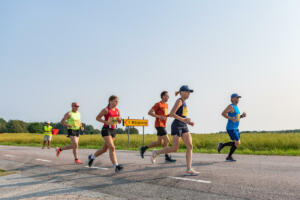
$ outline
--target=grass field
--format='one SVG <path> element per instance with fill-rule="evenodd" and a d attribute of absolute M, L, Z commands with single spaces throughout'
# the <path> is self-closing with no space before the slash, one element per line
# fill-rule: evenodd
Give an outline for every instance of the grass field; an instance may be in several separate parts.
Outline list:
<path fill-rule="evenodd" d="M 300 155 L 300 133 L 280 134 L 271 133 L 257 134 L 241 134 L 241 140 L 242 144 L 236 153 L 241 154 L 271 155 L 290 155 L 295 156 Z M 217 153 L 216 148 L 218 142 L 220 141 L 224 142 L 229 141 L 228 134 L 193 134 L 193 140 L 194 152 L 209 153 Z M 41 146 L 43 138 L 43 134 L 22 134 L 6 133 L 4 134 L 0 134 L 0 145 L 32 146 Z M 115 142 L 116 149 L 129 150 L 137 150 L 142 144 L 142 135 L 130 135 L 130 145 L 128 145 L 127 139 L 127 135 L 117 135 Z M 84 135 L 80 137 L 79 148 L 92 148 L 94 149 L 102 147 L 103 141 L 101 135 Z M 63 135 L 56 136 L 53 136 L 52 147 L 57 146 L 63 146 L 70 143 L 69 139 Z M 156 135 L 145 135 L 145 144 L 148 144 L 156 140 Z M 180 150 L 178 151 L 185 151 L 185 146 L 181 141 Z M 224 148 L 223 153 L 227 153 L 230 148 Z"/>
<path fill-rule="evenodd" d="M 12 172 L 14 171 L 7 172 L 4 170 L 0 169 L 0 176 L 4 176 L 14 174 L 18 172 Z"/>

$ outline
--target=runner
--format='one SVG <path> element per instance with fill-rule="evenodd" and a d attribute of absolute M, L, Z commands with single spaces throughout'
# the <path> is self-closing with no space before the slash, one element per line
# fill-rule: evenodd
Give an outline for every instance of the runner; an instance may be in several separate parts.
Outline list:
<path fill-rule="evenodd" d="M 96 157 L 100 156 L 108 150 L 109 150 L 109 155 L 115 171 L 116 173 L 122 170 L 123 166 L 119 165 L 116 156 L 114 141 L 115 140 L 117 124 L 121 122 L 120 111 L 116 108 L 119 100 L 117 96 L 112 95 L 109 99 L 109 103 L 108 106 L 101 111 L 96 118 L 96 120 L 102 123 L 104 123 L 104 125 L 102 129 L 101 134 L 104 140 L 104 146 L 93 154 L 89 155 L 88 159 L 88 163 L 89 167 L 91 167 Z M 104 115 L 104 119 L 102 119 L 103 117 Z"/>
<path fill-rule="evenodd" d="M 169 98 L 169 95 L 167 91 L 163 91 L 161 94 L 161 101 L 155 104 L 148 113 L 151 116 L 156 118 L 155 125 L 155 127 L 157 131 L 157 137 L 158 135 L 157 141 L 154 142 L 146 146 L 142 146 L 140 149 L 140 154 L 142 158 L 144 158 L 144 154 L 148 148 L 159 146 L 163 143 L 161 142 L 164 141 L 164 148 L 168 147 L 169 143 L 169 138 L 166 129 L 166 125 L 168 114 L 168 106 L 167 102 Z M 166 162 L 176 162 L 176 160 L 172 159 L 166 152 L 165 157 Z"/>
<path fill-rule="evenodd" d="M 230 137 L 232 141 L 233 142 L 222 143 L 218 143 L 217 151 L 220 153 L 222 149 L 226 146 L 230 146 L 231 148 L 229 153 L 225 161 L 232 162 L 236 161 L 232 156 L 235 151 L 240 144 L 240 135 L 238 127 L 239 127 L 240 118 L 242 118 L 246 117 L 246 113 L 245 112 L 241 115 L 238 107 L 239 99 L 242 97 L 235 93 L 231 95 L 231 100 L 232 104 L 231 104 L 222 112 L 222 116 L 228 120 L 226 130 L 227 128 L 227 132 Z"/>
<path fill-rule="evenodd" d="M 60 154 L 60 153 L 65 150 L 68 150 L 73 149 L 73 152 L 76 164 L 82 164 L 78 157 L 78 146 L 80 130 L 80 128 L 82 132 L 84 129 L 82 126 L 81 120 L 81 116 L 78 110 L 79 106 L 80 105 L 76 102 L 73 102 L 72 105 L 72 109 L 71 111 L 66 113 L 61 121 L 62 125 L 66 126 L 68 129 L 68 136 L 66 137 L 69 137 L 72 143 L 72 144 L 66 146 L 61 148 L 56 147 L 56 154 L 58 158 Z"/>
<path fill-rule="evenodd" d="M 193 90 L 189 89 L 188 85 L 183 85 L 180 89 L 175 95 L 176 95 L 180 94 L 181 98 L 178 99 L 173 107 L 169 116 L 175 118 L 175 119 L 172 124 L 171 131 L 172 138 L 173 142 L 172 147 L 167 147 L 159 151 L 154 150 L 152 153 L 151 162 L 154 164 L 158 155 L 173 152 L 177 152 L 180 144 L 180 139 L 181 137 L 183 141 L 186 146 L 186 159 L 187 169 L 185 175 L 191 176 L 195 176 L 199 173 L 192 169 L 192 151 L 193 147 L 192 142 L 192 138 L 188 128 L 187 124 L 193 126 L 194 124 L 191 120 L 190 118 L 187 118 L 188 112 L 186 101 L 189 97 Z"/>
<path fill-rule="evenodd" d="M 44 149 L 47 142 L 48 142 L 48 149 L 50 149 L 52 137 L 52 125 L 51 127 L 49 120 L 44 127 L 44 137 L 42 149 Z"/>

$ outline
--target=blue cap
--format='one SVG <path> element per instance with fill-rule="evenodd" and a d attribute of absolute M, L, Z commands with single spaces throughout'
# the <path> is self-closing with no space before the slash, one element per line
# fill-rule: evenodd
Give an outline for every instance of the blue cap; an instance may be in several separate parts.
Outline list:
<path fill-rule="evenodd" d="M 193 92 L 195 91 L 191 89 L 187 86 L 189 85 L 183 85 L 180 89 L 179 91 L 182 92 L 183 91 L 187 91 L 192 93 Z"/>
<path fill-rule="evenodd" d="M 231 95 L 231 99 L 236 98 L 241 98 L 241 96 L 236 93 L 235 93 Z"/>

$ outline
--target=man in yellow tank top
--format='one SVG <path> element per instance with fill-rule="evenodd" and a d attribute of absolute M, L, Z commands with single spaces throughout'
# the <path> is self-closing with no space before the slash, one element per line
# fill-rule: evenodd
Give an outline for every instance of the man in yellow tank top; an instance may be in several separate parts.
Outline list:
<path fill-rule="evenodd" d="M 79 106 L 80 105 L 76 102 L 73 102 L 72 105 L 72 110 L 66 113 L 61 121 L 62 125 L 66 126 L 68 129 L 68 136 L 66 137 L 69 137 L 72 143 L 72 144 L 66 146 L 61 148 L 56 147 L 56 154 L 58 158 L 60 154 L 63 150 L 68 150 L 73 149 L 73 152 L 76 164 L 82 164 L 78 157 L 78 146 L 80 130 L 83 131 L 84 129 L 82 126 L 81 120 L 81 116 L 78 110 Z"/>
<path fill-rule="evenodd" d="M 48 149 L 50 149 L 51 142 L 52 138 L 52 125 L 51 127 L 50 122 L 46 122 L 46 125 L 44 127 L 44 137 L 42 149 L 44 149 L 47 142 L 48 142 Z"/>

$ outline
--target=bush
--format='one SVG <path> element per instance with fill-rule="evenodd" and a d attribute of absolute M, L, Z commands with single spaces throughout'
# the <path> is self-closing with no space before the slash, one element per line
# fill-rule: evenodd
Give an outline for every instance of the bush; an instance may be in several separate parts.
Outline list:
<path fill-rule="evenodd" d="M 0 133 L 3 133 L 7 132 L 7 123 L 4 119 L 0 118 Z"/>
<path fill-rule="evenodd" d="M 27 130 L 27 126 L 26 122 L 25 122 L 18 120 L 10 120 L 7 125 L 7 132 L 12 133 L 25 133 L 29 132 Z"/>
<path fill-rule="evenodd" d="M 38 122 L 33 122 L 35 123 L 31 123 L 27 126 L 29 127 L 27 128 L 30 133 L 43 133 L 44 131 L 44 126 L 43 124 Z"/>

